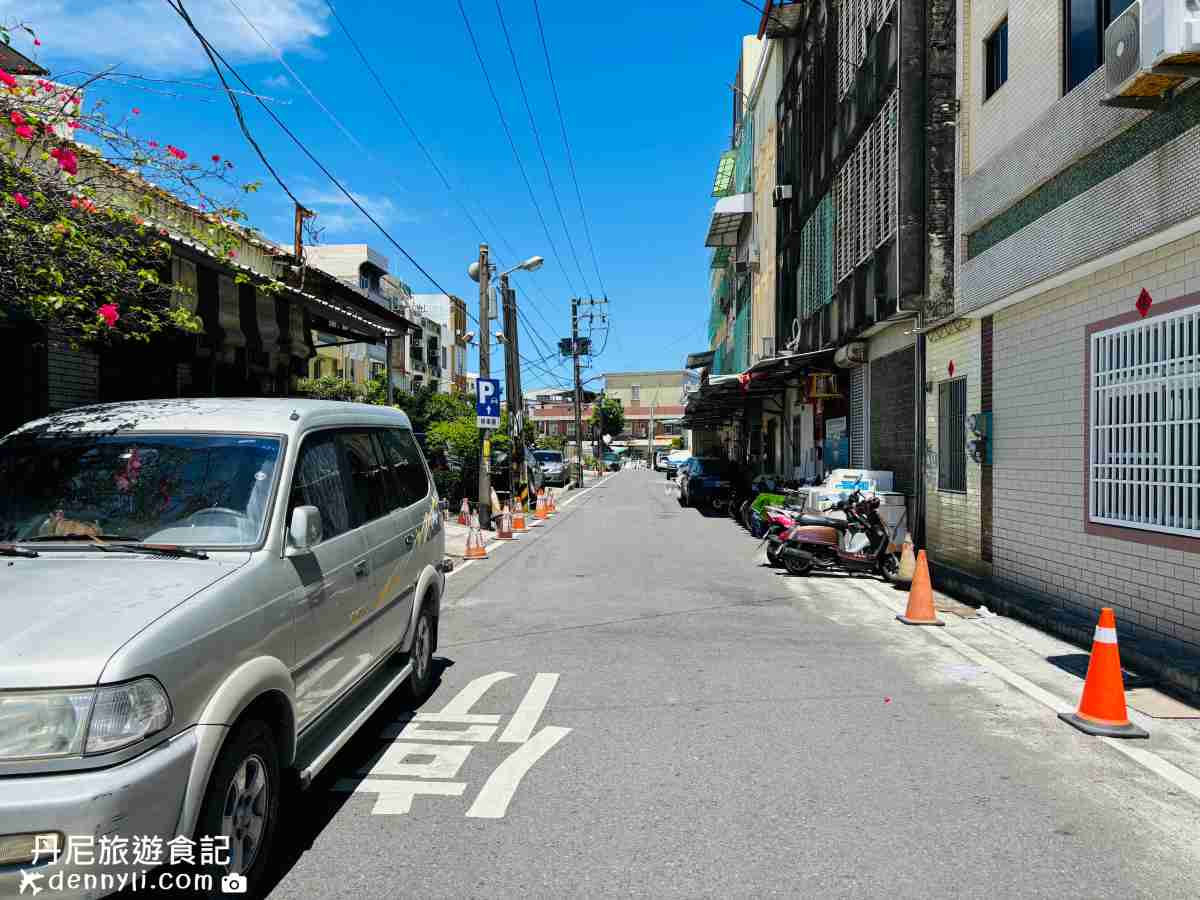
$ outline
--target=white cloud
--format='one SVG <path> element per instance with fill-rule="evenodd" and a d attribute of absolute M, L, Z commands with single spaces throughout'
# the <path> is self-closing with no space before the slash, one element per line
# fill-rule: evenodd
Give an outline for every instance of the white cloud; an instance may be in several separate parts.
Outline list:
<path fill-rule="evenodd" d="M 318 214 L 314 222 L 316 228 L 323 229 L 326 236 L 345 233 L 351 231 L 375 228 L 345 195 L 335 189 L 319 190 L 300 193 L 301 198 L 312 207 Z M 366 194 L 352 191 L 353 197 L 384 227 L 400 223 L 415 223 L 418 219 L 412 212 L 399 206 L 387 196 Z"/>
<path fill-rule="evenodd" d="M 210 68 L 210 63 L 190 29 L 164 0 L 112 0 L 80 4 L 63 0 L 0 0 L 0 20 L 25 22 L 39 33 L 45 60 L 69 59 L 99 66 L 117 63 L 140 73 L 172 73 L 197 72 Z M 313 43 L 328 34 L 328 8 L 319 0 L 237 0 L 237 4 L 271 45 L 283 53 L 312 51 Z M 230 62 L 250 62 L 276 58 L 273 53 L 228 0 L 190 0 L 184 4 L 199 29 Z"/>
<path fill-rule="evenodd" d="M 290 87 L 290 81 L 285 75 L 281 74 L 263 79 L 262 84 L 268 88 L 278 90 L 283 90 Z"/>

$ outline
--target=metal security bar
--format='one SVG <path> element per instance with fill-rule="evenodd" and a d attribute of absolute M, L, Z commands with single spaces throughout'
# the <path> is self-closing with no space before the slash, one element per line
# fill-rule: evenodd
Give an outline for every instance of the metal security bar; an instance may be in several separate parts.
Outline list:
<path fill-rule="evenodd" d="M 966 492 L 966 436 L 965 429 L 966 407 L 966 379 L 957 379 L 939 384 L 939 467 L 938 490 Z"/>
<path fill-rule="evenodd" d="M 866 402 L 867 366 L 863 365 L 851 370 L 850 377 L 850 464 L 852 468 L 866 468 L 867 407 Z"/>
<path fill-rule="evenodd" d="M 1102 523 L 1200 537 L 1200 311 L 1192 309 L 1096 333 L 1091 339 L 1091 385 L 1089 487 L 1091 521 Z"/>

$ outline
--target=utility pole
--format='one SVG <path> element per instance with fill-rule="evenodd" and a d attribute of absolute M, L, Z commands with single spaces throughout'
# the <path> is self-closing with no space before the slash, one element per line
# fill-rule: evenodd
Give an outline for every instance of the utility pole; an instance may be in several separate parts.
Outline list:
<path fill-rule="evenodd" d="M 578 308 L 580 302 L 578 298 L 573 298 L 571 318 L 572 322 L 572 351 L 574 367 L 574 412 L 577 453 L 578 478 L 577 487 L 582 488 L 584 483 L 583 470 L 583 437 L 581 417 L 582 392 L 581 379 L 578 324 Z"/>
<path fill-rule="evenodd" d="M 520 495 L 524 484 L 523 469 L 525 449 L 523 435 L 524 409 L 520 380 L 518 333 L 518 323 L 515 292 L 509 287 L 508 273 L 500 275 L 500 291 L 503 305 L 506 367 L 506 389 L 508 397 L 508 415 L 511 444 L 510 457 L 510 495 L 514 502 Z"/>
<path fill-rule="evenodd" d="M 479 379 L 486 379 L 490 377 L 490 301 L 489 291 L 490 287 L 489 251 L 487 243 L 481 243 L 479 250 L 479 284 L 480 288 Z M 481 427 L 478 482 L 478 515 L 481 528 L 490 528 L 490 498 L 491 488 L 489 468 L 490 444 L 488 430 Z"/>
<path fill-rule="evenodd" d="M 651 396 L 650 416 L 647 443 L 647 464 L 648 468 L 653 468 L 654 458 L 654 444 L 655 434 L 654 415 L 657 395 L 655 391 Z M 650 390 L 654 391 L 653 386 Z"/>

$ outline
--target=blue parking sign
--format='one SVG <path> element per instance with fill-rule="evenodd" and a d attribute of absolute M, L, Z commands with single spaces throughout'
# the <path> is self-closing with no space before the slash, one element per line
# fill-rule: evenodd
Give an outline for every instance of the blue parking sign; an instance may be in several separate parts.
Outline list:
<path fill-rule="evenodd" d="M 478 428 L 498 429 L 500 424 L 500 388 L 498 379 L 478 379 L 476 384 L 477 398 L 477 424 Z"/>

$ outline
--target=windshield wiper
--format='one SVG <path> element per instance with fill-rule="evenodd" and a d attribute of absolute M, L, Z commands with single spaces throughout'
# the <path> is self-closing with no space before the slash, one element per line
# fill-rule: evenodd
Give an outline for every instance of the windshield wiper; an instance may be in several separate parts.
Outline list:
<path fill-rule="evenodd" d="M 68 533 L 56 535 L 41 535 L 22 539 L 21 543 L 34 542 L 62 542 L 85 541 L 99 542 L 108 541 L 138 541 L 138 538 L 129 536 L 105 534 L 97 535 L 86 533 Z"/>
<path fill-rule="evenodd" d="M 207 553 L 172 544 L 149 544 L 141 543 L 138 538 L 118 535 L 93 535 L 81 533 L 71 533 L 63 535 L 45 535 L 24 539 L 28 542 L 61 542 L 88 541 L 98 549 L 107 552 L 147 553 L 160 556 L 183 557 L 205 560 L 209 558 Z"/>
<path fill-rule="evenodd" d="M 11 544 L 0 544 L 0 556 L 11 556 L 31 558 L 37 558 L 40 554 L 36 551 L 18 547 Z"/>
<path fill-rule="evenodd" d="M 170 557 L 183 557 L 204 560 L 209 558 L 208 553 L 172 544 L 116 543 L 106 543 L 96 540 L 95 545 L 104 552 L 148 553 L 154 555 Z"/>

